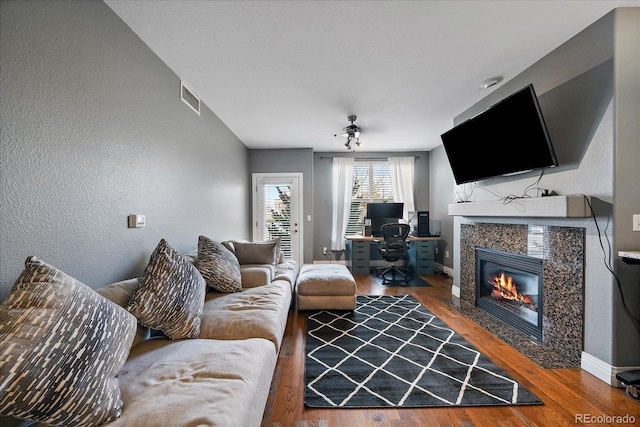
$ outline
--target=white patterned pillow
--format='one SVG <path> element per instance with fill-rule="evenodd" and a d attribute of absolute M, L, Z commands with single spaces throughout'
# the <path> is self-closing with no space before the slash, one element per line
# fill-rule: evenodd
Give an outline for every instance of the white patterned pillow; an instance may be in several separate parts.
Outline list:
<path fill-rule="evenodd" d="M 26 259 L 24 270 L 12 288 L 8 297 L 0 306 L 0 415 L 9 416 L 56 425 L 93 426 L 113 420 L 120 416 L 123 403 L 120 399 L 120 391 L 117 377 L 129 353 L 136 332 L 137 320 L 123 308 L 109 301 L 79 281 L 34 257 Z"/>
<path fill-rule="evenodd" d="M 208 286 L 221 292 L 237 292 L 242 290 L 242 285 L 239 261 L 235 255 L 220 243 L 214 241 L 204 236 L 200 236 L 198 243 L 198 253 L 196 266 L 204 278 Z"/>
<path fill-rule="evenodd" d="M 194 265 L 172 248 L 163 238 L 152 254 L 143 276 L 129 303 L 127 308 L 138 320 L 141 324 L 152 329 L 159 330 L 172 339 L 197 338 L 199 334 L 201 318 L 206 291 L 206 284 L 203 278 Z"/>

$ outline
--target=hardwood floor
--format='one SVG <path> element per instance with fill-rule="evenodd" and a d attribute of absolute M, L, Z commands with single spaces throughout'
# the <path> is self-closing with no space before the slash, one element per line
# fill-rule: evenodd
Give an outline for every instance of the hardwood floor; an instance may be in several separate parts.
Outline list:
<path fill-rule="evenodd" d="M 411 294 L 437 316 L 541 399 L 545 405 L 525 406 L 512 406 L 396 409 L 392 408 L 376 409 L 318 409 L 305 407 L 303 402 L 304 390 L 304 351 L 306 314 L 293 309 L 290 313 L 286 330 L 263 419 L 262 427 L 374 427 L 461 426 L 564 426 L 584 424 L 599 425 L 626 425 L 613 418 L 593 423 L 595 417 L 622 417 L 626 415 L 635 418 L 635 425 L 640 425 L 640 403 L 627 397 L 623 389 L 611 387 L 581 369 L 561 369 L 545 370 L 449 306 L 443 299 L 450 298 L 451 280 L 440 275 L 423 277 L 434 286 L 408 288 L 379 286 L 370 276 L 356 276 L 357 293 L 363 295 L 385 295 Z"/>

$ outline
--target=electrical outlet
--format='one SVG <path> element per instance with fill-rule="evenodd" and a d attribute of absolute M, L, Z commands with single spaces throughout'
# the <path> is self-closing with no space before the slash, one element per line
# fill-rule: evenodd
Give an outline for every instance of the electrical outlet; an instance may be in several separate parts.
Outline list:
<path fill-rule="evenodd" d="M 640 214 L 633 214 L 633 231 L 640 231 Z"/>
<path fill-rule="evenodd" d="M 449 255 L 449 251 L 445 251 L 445 257 L 448 258 L 449 258 L 450 254 Z"/>
<path fill-rule="evenodd" d="M 323 247 L 323 255 L 327 255 L 327 249 L 328 251 L 327 247 Z"/>

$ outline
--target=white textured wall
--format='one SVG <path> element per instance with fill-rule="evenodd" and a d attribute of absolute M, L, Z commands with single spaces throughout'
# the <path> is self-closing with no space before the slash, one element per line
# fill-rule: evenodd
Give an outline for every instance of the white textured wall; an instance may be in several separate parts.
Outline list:
<path fill-rule="evenodd" d="M 162 237 L 181 252 L 196 248 L 199 233 L 218 239 L 249 237 L 248 150 L 206 106 L 199 117 L 179 100 L 180 79 L 101 1 L 0 2 L 2 36 L 0 40 L 1 77 L 0 219 L 0 300 L 4 297 L 22 269 L 25 257 L 34 254 L 93 287 L 141 274 L 152 250 Z M 141 229 L 127 229 L 128 213 L 145 213 L 148 225 Z"/>

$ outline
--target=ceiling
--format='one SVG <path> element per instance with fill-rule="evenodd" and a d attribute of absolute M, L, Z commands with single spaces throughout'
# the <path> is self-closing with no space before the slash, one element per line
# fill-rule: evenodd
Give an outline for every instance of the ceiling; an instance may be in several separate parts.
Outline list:
<path fill-rule="evenodd" d="M 312 148 L 316 151 L 345 151 L 341 129 L 348 125 L 347 115 L 358 115 L 357 123 L 362 129 L 360 151 L 395 151 L 430 150 L 441 144 L 440 134 L 452 127 L 452 118 L 494 90 L 481 88 L 481 82 L 490 77 L 501 76 L 509 80 L 614 8 L 621 6 L 640 6 L 640 0 L 532 1 L 195 1 L 181 0 L 159 1 L 105 0 L 106 4 L 154 51 L 231 130 L 248 148 Z"/>

